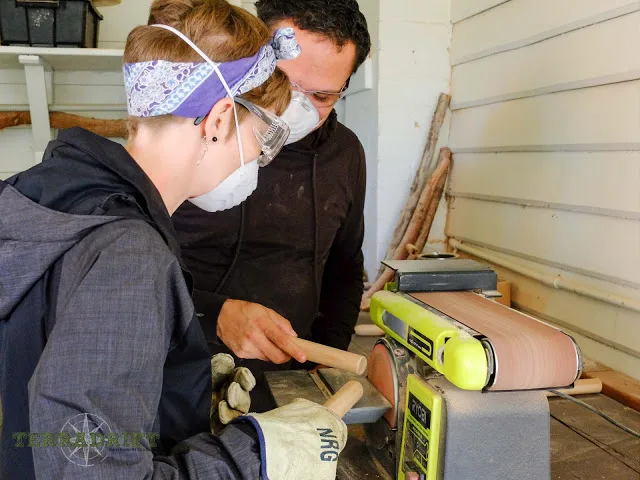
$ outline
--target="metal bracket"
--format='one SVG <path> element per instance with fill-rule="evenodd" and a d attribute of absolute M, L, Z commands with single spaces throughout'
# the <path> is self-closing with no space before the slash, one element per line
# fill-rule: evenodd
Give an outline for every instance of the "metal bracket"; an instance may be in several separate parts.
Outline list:
<path fill-rule="evenodd" d="M 49 101 L 52 96 L 51 79 L 51 66 L 39 56 L 35 55 L 19 55 L 19 63 L 24 66 L 28 97 L 29 101 L 32 127 L 34 158 L 36 163 L 40 162 L 47 146 L 51 139 L 51 128 L 49 118 Z"/>

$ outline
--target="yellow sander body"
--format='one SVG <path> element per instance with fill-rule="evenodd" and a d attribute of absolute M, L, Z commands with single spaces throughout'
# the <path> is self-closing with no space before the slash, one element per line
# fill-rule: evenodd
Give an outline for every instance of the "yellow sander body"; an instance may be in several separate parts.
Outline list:
<path fill-rule="evenodd" d="M 421 480 L 461 480 L 489 477 L 495 479 L 544 480 L 550 478 L 549 465 L 550 438 L 547 400 L 542 390 L 568 387 L 581 376 L 582 360 L 580 350 L 571 337 L 554 327 L 495 302 L 497 277 L 493 271 L 475 262 L 458 260 L 427 260 L 406 262 L 386 262 L 396 273 L 396 280 L 371 298 L 371 319 L 387 335 L 375 345 L 369 360 L 368 380 L 393 406 L 377 423 L 365 425 L 368 443 L 389 473 L 404 480 L 408 472 L 416 472 Z"/>

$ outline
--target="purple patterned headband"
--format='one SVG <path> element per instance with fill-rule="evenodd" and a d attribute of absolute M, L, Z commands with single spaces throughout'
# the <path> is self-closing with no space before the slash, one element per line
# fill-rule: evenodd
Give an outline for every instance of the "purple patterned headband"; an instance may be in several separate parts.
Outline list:
<path fill-rule="evenodd" d="M 218 63 L 211 62 L 194 44 L 181 34 L 178 34 L 207 61 L 203 62 L 181 62 L 175 63 L 163 60 L 159 60 L 127 64 L 123 67 L 129 115 L 139 117 L 150 117 L 170 114 L 181 117 L 194 118 L 207 115 L 213 106 L 221 99 L 229 95 L 228 91 L 212 65 L 214 64 L 223 78 L 234 97 L 243 94 L 263 84 L 274 73 L 278 59 L 294 59 L 300 54 L 301 50 L 295 39 L 293 28 L 284 28 L 276 31 L 271 41 L 260 49 L 256 55 L 230 62 Z M 170 27 L 158 26 L 174 31 Z"/>

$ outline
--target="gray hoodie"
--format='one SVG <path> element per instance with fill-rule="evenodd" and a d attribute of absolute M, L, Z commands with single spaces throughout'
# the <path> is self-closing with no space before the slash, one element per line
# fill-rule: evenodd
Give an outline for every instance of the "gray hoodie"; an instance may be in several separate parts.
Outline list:
<path fill-rule="evenodd" d="M 120 145 L 80 129 L 65 130 L 49 145 L 43 163 L 0 184 L 0 390 L 4 420 L 0 448 L 0 478 L 244 478 L 259 478 L 260 461 L 255 430 L 248 424 L 231 426 L 220 437 L 207 433 L 211 396 L 209 352 L 191 300 L 191 280 L 182 263 L 170 218 L 154 185 Z"/>

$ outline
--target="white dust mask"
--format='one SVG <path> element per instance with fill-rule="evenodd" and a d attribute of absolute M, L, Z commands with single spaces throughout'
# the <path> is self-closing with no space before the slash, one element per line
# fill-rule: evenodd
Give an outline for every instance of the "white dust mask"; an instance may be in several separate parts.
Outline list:
<path fill-rule="evenodd" d="M 235 101 L 233 105 L 240 160 L 240 168 L 236 170 L 221 183 L 209 192 L 203 195 L 189 199 L 194 204 L 205 211 L 214 212 L 231 208 L 240 204 L 256 189 L 258 176 L 258 162 L 245 163 L 241 134 Z M 152 26 L 166 29 L 178 36 L 195 50 L 216 72 L 229 97 L 233 100 L 234 96 L 218 67 L 217 63 L 213 62 L 204 52 L 188 38 L 179 31 L 167 25 L 157 24 Z"/>
<path fill-rule="evenodd" d="M 244 165 L 240 168 L 236 170 L 214 189 L 206 194 L 190 199 L 191 202 L 203 210 L 210 212 L 214 212 L 226 210 L 235 207 L 243 202 L 254 192 L 257 187 L 259 167 L 258 162 L 255 161 Z"/>
<path fill-rule="evenodd" d="M 316 108 L 304 93 L 296 91 L 292 91 L 292 98 L 290 104 L 281 117 L 286 122 L 290 129 L 290 133 L 285 145 L 294 143 L 305 137 L 315 129 L 320 124 L 320 118 L 318 110 Z"/>

